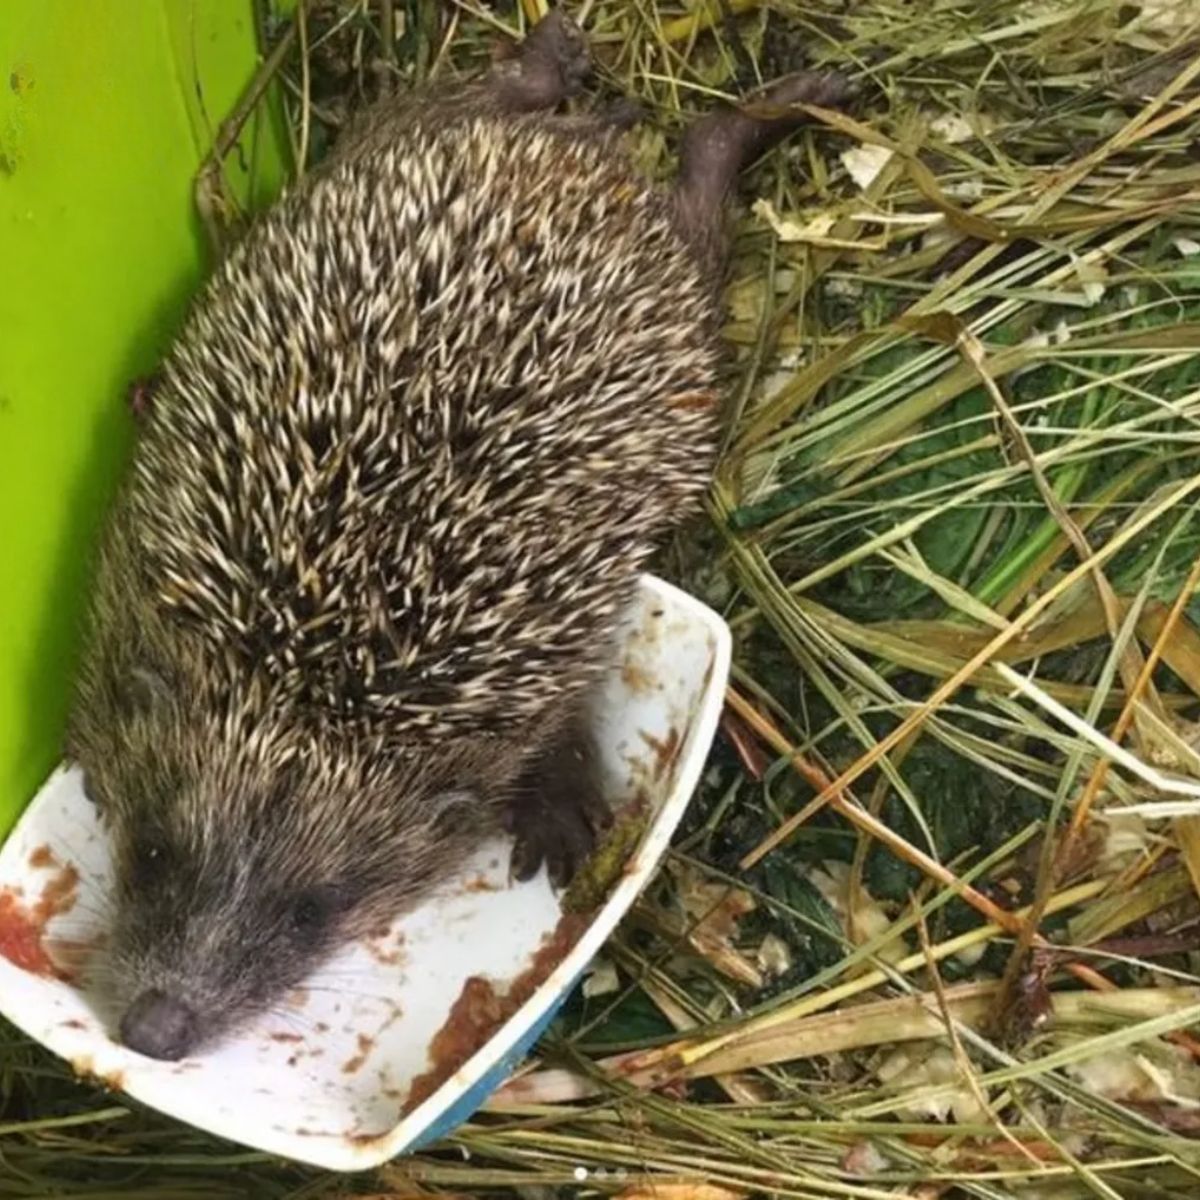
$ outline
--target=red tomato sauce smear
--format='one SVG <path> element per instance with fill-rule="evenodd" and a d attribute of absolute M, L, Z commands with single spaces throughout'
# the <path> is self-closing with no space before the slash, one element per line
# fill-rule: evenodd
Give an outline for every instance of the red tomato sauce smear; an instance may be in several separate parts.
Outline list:
<path fill-rule="evenodd" d="M 31 853 L 29 862 L 36 868 L 53 868 L 53 873 L 43 887 L 40 898 L 31 907 L 23 898 L 20 892 L 10 887 L 0 890 L 0 955 L 21 969 L 40 976 L 66 978 L 66 974 L 53 960 L 46 946 L 46 928 L 51 920 L 71 910 L 78 899 L 79 872 L 73 865 L 59 863 L 48 846 L 40 846 Z"/>

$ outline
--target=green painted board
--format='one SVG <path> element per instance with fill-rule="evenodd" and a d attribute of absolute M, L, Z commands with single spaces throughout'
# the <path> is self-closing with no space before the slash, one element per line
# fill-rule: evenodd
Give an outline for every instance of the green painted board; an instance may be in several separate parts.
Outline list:
<path fill-rule="evenodd" d="M 257 65 L 251 0 L 3 0 L 0 4 L 0 837 L 5 833 L 58 758 L 96 528 L 125 462 L 133 431 L 124 396 L 131 378 L 151 370 L 176 328 L 205 267 L 206 251 L 193 210 L 192 181 L 216 127 L 237 101 Z M 255 119 L 227 173 L 236 194 L 252 203 L 275 192 L 283 173 L 278 124 Z"/>

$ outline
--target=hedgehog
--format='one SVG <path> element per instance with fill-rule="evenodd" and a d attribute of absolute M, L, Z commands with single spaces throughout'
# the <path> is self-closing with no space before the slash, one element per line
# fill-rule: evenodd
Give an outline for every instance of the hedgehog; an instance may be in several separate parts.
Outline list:
<path fill-rule="evenodd" d="M 144 401 L 135 453 L 102 535 L 66 745 L 110 836 L 114 869 L 109 961 L 116 1038 L 140 1055 L 169 1060 L 202 1052 L 272 1008 L 333 952 L 418 905 L 486 837 L 509 832 L 516 879 L 546 870 L 556 887 L 570 880 L 609 818 L 595 778 L 587 712 L 638 578 L 664 537 L 698 510 L 714 465 L 721 411 L 720 297 L 726 252 L 725 204 L 740 169 L 797 122 L 798 102 L 837 103 L 843 88 L 835 77 L 805 72 L 777 83 L 763 113 L 731 108 L 706 114 L 685 132 L 674 186 L 655 186 L 638 175 L 619 144 L 627 117 L 561 111 L 589 73 L 582 32 L 557 9 L 534 26 L 517 52 L 470 86 L 382 99 L 229 250 L 195 300 Z"/>

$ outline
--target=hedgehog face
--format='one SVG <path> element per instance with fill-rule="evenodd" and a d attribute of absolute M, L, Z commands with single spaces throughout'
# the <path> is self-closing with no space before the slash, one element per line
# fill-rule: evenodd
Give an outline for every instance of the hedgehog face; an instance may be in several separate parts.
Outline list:
<path fill-rule="evenodd" d="M 467 794 L 435 791 L 410 777 L 397 787 L 390 803 L 361 779 L 358 788 L 338 794 L 321 772 L 309 779 L 293 768 L 272 784 L 247 771 L 239 784 L 226 771 L 223 796 L 214 795 L 208 772 L 192 777 L 177 775 L 172 796 L 136 797 L 116 807 L 109 820 L 117 869 L 110 960 L 118 1006 L 120 1040 L 152 1058 L 175 1059 L 201 1050 L 256 1015 L 281 1009 L 289 994 L 349 940 L 378 931 L 431 889 L 447 856 L 467 847 L 468 822 L 454 819 Z"/>
<path fill-rule="evenodd" d="M 178 699 L 182 685 L 176 678 L 169 687 L 143 688 L 140 706 L 108 708 L 102 720 L 77 723 L 72 746 L 110 833 L 115 872 L 108 972 L 120 1041 L 151 1058 L 175 1059 L 201 1051 L 256 1016 L 282 1008 L 289 994 L 346 942 L 378 931 L 427 894 L 439 878 L 489 831 L 487 806 L 479 803 L 479 771 L 466 787 L 468 755 L 436 756 L 454 767 L 428 768 L 429 753 L 380 753 L 378 745 L 348 741 L 345 730 L 335 730 L 336 752 L 318 731 L 296 729 L 255 709 L 252 719 L 235 699 L 219 706 L 210 695 Z"/>
<path fill-rule="evenodd" d="M 153 1058 L 176 1059 L 200 1050 L 254 1015 L 274 1009 L 317 966 L 348 938 L 365 910 L 375 909 L 380 901 L 366 881 L 327 873 L 302 875 L 288 849 L 266 839 L 251 849 L 212 829 L 202 842 L 169 819 L 138 827 L 125 823 L 114 831 L 119 867 L 110 961 L 122 1010 L 118 1024 L 121 1042 Z"/>

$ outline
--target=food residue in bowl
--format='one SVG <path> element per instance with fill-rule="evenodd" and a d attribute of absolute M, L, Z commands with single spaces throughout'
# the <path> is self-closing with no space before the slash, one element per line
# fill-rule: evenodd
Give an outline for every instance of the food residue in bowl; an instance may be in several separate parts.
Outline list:
<path fill-rule="evenodd" d="M 470 893 L 492 892 L 499 891 L 502 885 L 490 880 L 483 874 L 479 873 L 464 883 L 464 891 Z"/>
<path fill-rule="evenodd" d="M 114 1070 L 103 1072 L 97 1070 L 93 1058 L 89 1055 L 81 1055 L 69 1061 L 73 1071 L 80 1080 L 93 1082 L 113 1092 L 123 1091 L 125 1086 L 125 1073 L 120 1070 Z"/>
<path fill-rule="evenodd" d="M 368 952 L 380 965 L 390 967 L 399 967 L 404 965 L 408 956 L 405 933 L 401 931 L 393 935 L 389 929 L 383 933 L 367 937 L 363 942 Z"/>
<path fill-rule="evenodd" d="M 52 957 L 46 936 L 47 927 L 51 920 L 70 911 L 77 901 L 80 875 L 75 865 L 60 863 L 47 844 L 33 850 L 29 857 L 30 866 L 40 869 L 53 869 L 53 873 L 43 887 L 40 898 L 32 906 L 25 902 L 19 888 L 7 887 L 0 891 L 0 955 L 21 969 L 40 976 L 57 978 L 69 982 L 75 977 L 73 971 Z M 79 949 L 64 942 L 61 949 Z"/>
<path fill-rule="evenodd" d="M 344 1074 L 354 1074 L 362 1067 L 375 1047 L 374 1039 L 362 1033 L 357 1033 L 357 1052 L 343 1064 L 341 1069 Z"/>
<path fill-rule="evenodd" d="M 661 739 L 644 731 L 640 731 L 641 738 L 655 755 L 654 778 L 659 781 L 672 778 L 683 747 L 683 738 L 679 730 L 673 726 L 668 731 L 665 737 Z"/>
<path fill-rule="evenodd" d="M 627 689 L 634 695 L 642 695 L 650 693 L 659 685 L 652 674 L 636 661 L 630 659 L 623 664 L 621 670 L 621 679 Z"/>
<path fill-rule="evenodd" d="M 502 995 L 490 979 L 476 975 L 467 979 L 446 1020 L 431 1041 L 429 1052 L 430 1068 L 412 1081 L 404 1107 L 404 1113 L 412 1111 L 469 1061 L 522 1006 L 546 980 L 569 953 L 590 923 L 590 914 L 568 913 L 562 916 L 554 930 L 545 936 L 526 970 L 514 979 Z"/>

